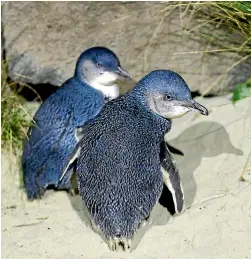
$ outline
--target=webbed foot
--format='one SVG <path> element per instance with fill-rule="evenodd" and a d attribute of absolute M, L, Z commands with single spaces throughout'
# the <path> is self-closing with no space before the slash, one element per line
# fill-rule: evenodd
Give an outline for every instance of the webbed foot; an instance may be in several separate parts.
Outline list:
<path fill-rule="evenodd" d="M 122 248 L 122 251 L 130 251 L 131 247 L 131 239 L 124 238 L 120 238 L 116 237 L 114 238 L 110 238 L 112 239 L 108 240 L 108 245 L 111 251 L 120 251 Z"/>

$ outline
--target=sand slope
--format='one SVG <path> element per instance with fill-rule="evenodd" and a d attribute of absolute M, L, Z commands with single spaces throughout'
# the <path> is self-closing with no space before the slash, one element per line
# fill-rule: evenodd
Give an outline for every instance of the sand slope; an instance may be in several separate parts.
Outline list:
<path fill-rule="evenodd" d="M 181 215 L 174 217 L 170 217 L 166 209 L 159 205 L 154 209 L 153 216 L 154 222 L 152 227 L 148 229 L 135 250 L 131 253 L 116 252 L 110 252 L 103 240 L 86 225 L 79 197 L 70 197 L 64 192 L 47 192 L 45 199 L 37 202 L 27 202 L 25 196 L 18 188 L 19 181 L 15 162 L 15 158 L 4 152 L 2 158 L 2 258 L 28 259 L 39 258 L 51 258 L 94 259 L 98 258 L 109 259 L 115 258 L 148 259 L 158 258 L 183 259 L 222 259 L 251 258 L 251 183 L 250 170 L 245 176 L 247 182 L 240 182 L 239 177 L 242 172 L 251 149 L 251 99 L 247 99 L 240 102 L 234 107 L 225 97 L 200 101 L 208 107 L 211 112 L 208 117 L 198 116 L 192 113 L 174 122 L 172 131 L 168 137 L 171 144 L 185 152 L 185 157 L 176 157 L 183 181 L 187 210 Z M 251 169 L 251 160 L 247 168 Z"/>

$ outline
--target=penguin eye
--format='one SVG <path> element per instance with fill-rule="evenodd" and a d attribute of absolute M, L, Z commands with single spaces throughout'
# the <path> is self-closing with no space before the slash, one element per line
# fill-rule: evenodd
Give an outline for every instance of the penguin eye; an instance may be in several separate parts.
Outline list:
<path fill-rule="evenodd" d="M 102 67 L 102 64 L 98 62 L 96 63 L 97 67 Z"/>
<path fill-rule="evenodd" d="M 172 99 L 170 95 L 164 95 L 163 99 L 166 101 L 170 101 Z"/>

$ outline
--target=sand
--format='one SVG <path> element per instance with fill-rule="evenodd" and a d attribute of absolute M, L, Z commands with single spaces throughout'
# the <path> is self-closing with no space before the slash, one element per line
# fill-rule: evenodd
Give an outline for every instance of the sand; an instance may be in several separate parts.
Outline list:
<path fill-rule="evenodd" d="M 9 153 L 3 152 L 2 159 L 2 258 L 20 259 L 47 258 L 97 259 L 127 258 L 134 259 L 168 259 L 207 259 L 211 258 L 218 259 L 238 259 L 251 258 L 251 170 L 251 161 L 247 164 L 246 181 L 242 183 L 239 179 L 247 162 L 251 147 L 251 99 L 246 99 L 233 106 L 226 96 L 212 99 L 202 99 L 198 100 L 210 109 L 210 116 L 206 117 L 191 113 L 173 122 L 173 130 L 167 137 L 172 145 L 184 152 L 185 157 L 175 156 L 183 182 L 187 208 L 183 214 L 171 217 L 165 208 L 158 204 L 152 214 L 153 222 L 152 226 L 147 226 L 145 233 L 136 248 L 131 253 L 117 252 L 110 252 L 105 242 L 87 225 L 79 196 L 71 197 L 66 192 L 58 192 L 48 191 L 42 201 L 27 202 L 24 193 L 19 187 L 17 158 Z"/>

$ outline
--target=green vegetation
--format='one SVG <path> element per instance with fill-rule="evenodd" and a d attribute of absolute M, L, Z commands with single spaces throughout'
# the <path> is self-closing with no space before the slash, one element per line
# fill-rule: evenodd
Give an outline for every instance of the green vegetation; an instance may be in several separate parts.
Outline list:
<path fill-rule="evenodd" d="M 23 141 L 26 136 L 28 129 L 33 123 L 32 118 L 29 113 L 24 107 L 25 100 L 18 96 L 18 92 L 24 87 L 29 87 L 31 90 L 30 86 L 24 83 L 19 83 L 19 89 L 16 82 L 9 82 L 8 77 L 8 66 L 7 62 L 2 60 L 1 65 L 1 142 L 2 148 L 4 147 L 8 151 L 10 151 L 10 154 L 16 154 L 18 157 L 18 162 L 20 166 L 19 170 L 20 178 L 20 188 L 24 187 L 23 186 L 23 175 L 21 167 L 21 159 L 20 152 L 22 149 Z"/>
<path fill-rule="evenodd" d="M 251 77 L 245 82 L 237 85 L 233 93 L 232 100 L 234 103 L 238 101 L 247 97 L 250 97 L 251 95 Z"/>
<path fill-rule="evenodd" d="M 196 12 L 198 16 L 198 19 L 202 19 L 202 26 L 197 28 L 201 30 L 203 26 L 206 26 L 210 24 L 215 26 L 216 30 L 213 31 L 210 37 L 213 41 L 215 45 L 219 45 L 220 49 L 216 49 L 215 52 L 220 51 L 229 51 L 238 53 L 240 56 L 239 60 L 233 63 L 226 73 L 222 78 L 224 80 L 229 72 L 236 66 L 247 59 L 251 58 L 251 2 L 237 2 L 239 1 L 231 2 L 205 2 L 200 4 L 202 5 L 193 4 Z M 233 96 L 232 99 L 234 103 L 244 98 L 251 96 L 251 77 L 247 81 L 237 85 L 233 92 Z M 221 35 L 216 31 L 221 28 L 229 32 L 229 39 L 222 40 Z M 207 37 L 209 36 L 202 30 L 201 31 L 202 36 Z"/>
<path fill-rule="evenodd" d="M 251 58 L 251 1 L 242 2 L 240 1 L 213 2 L 207 1 L 203 2 L 197 1 L 199 2 L 177 2 L 167 3 L 165 7 L 159 12 L 157 16 L 161 15 L 168 16 L 175 10 L 179 10 L 180 14 L 179 14 L 181 21 L 181 28 L 188 33 L 194 35 L 203 39 L 211 45 L 211 49 L 200 50 L 189 52 L 191 54 L 202 53 L 207 54 L 211 53 L 228 52 L 236 53 L 237 54 L 233 62 L 222 75 L 220 75 L 216 82 L 205 90 L 202 94 L 203 96 L 210 92 L 211 89 L 217 85 L 220 85 L 223 81 L 227 79 L 229 73 L 241 63 Z M 240 93 L 239 98 L 247 97 L 247 89 L 238 85 L 236 88 L 235 92 Z M 237 95 L 235 94 L 234 100 L 236 101 Z M 190 24 L 192 20 L 193 25 Z M 187 54 L 187 52 L 182 54 Z"/>
<path fill-rule="evenodd" d="M 219 44 L 223 47 L 225 51 L 233 51 L 244 54 L 251 54 L 251 2 L 230 2 L 204 2 L 199 5 L 193 2 L 194 9 L 197 16 L 196 17 L 200 23 L 197 29 L 199 29 L 209 24 L 214 25 L 215 30 L 211 31 L 214 43 Z M 231 33 L 228 35 L 229 39 L 226 43 L 226 39 L 222 39 L 217 33 L 217 29 L 221 29 L 220 28 L 224 29 Z"/>
<path fill-rule="evenodd" d="M 180 17 L 183 29 L 187 29 L 188 33 L 200 35 L 217 46 L 217 45 L 222 48 L 208 51 L 211 52 L 233 51 L 242 54 L 251 55 L 251 2 L 241 2 L 237 1 L 233 2 L 228 1 L 224 2 L 213 2 L 207 1 L 203 2 L 197 1 L 199 2 L 173 2 L 172 4 L 168 3 L 156 16 L 162 15 L 167 16 L 171 14 L 174 10 L 178 9 L 180 13 Z M 187 28 L 190 24 L 191 19 L 195 20 L 195 26 L 192 28 Z M 221 30 L 229 32 L 228 37 L 222 37 Z"/>
<path fill-rule="evenodd" d="M 32 123 L 32 120 L 28 113 L 23 106 L 24 101 L 17 95 L 17 91 L 13 90 L 15 87 L 16 83 L 9 83 L 7 74 L 8 68 L 7 62 L 3 61 L 2 60 L 1 83 L 1 134 L 2 146 L 6 147 L 14 151 L 19 150 L 22 148 L 23 139 L 25 138 L 27 130 Z"/>

